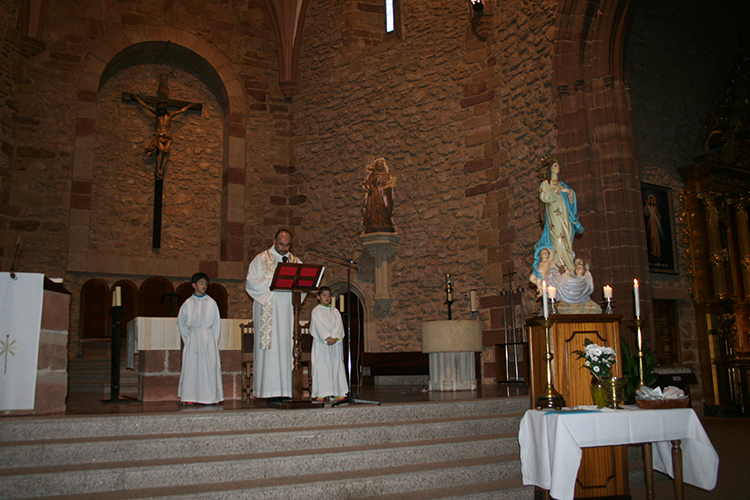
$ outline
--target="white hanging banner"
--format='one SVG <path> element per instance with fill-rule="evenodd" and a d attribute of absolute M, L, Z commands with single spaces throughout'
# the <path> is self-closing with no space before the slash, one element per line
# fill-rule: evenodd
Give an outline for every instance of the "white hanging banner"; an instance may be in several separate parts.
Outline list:
<path fill-rule="evenodd" d="M 44 292 L 44 275 L 32 273 L 15 273 L 15 280 L 6 271 L 0 274 L 0 410 L 18 410 L 33 409 L 35 394 L 41 321 Z"/>

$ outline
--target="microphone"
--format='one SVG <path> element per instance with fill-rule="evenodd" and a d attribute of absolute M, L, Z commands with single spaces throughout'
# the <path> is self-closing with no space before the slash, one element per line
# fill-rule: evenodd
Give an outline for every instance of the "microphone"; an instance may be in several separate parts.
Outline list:
<path fill-rule="evenodd" d="M 11 267 L 10 272 L 10 276 L 13 280 L 17 280 L 18 279 L 15 273 L 15 268 L 17 261 L 20 249 L 21 239 L 19 235 L 17 242 L 13 261 Z"/>
<path fill-rule="evenodd" d="M 282 262 L 287 263 L 289 259 L 288 256 L 283 256 L 282 258 Z"/>

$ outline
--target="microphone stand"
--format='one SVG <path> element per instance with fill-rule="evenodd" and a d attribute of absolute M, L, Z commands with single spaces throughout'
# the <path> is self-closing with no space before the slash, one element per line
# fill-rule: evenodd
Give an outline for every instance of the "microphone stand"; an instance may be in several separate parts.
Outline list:
<path fill-rule="evenodd" d="M 19 254 L 21 242 L 20 235 L 19 237 L 16 246 L 13 260 L 10 271 L 10 276 L 13 280 L 17 280 L 18 278 L 15 272 L 15 268 Z"/>
<path fill-rule="evenodd" d="M 348 356 L 347 367 L 349 376 L 348 379 L 348 392 L 346 398 L 335 402 L 330 406 L 334 407 L 343 404 L 373 404 L 380 405 L 380 402 L 355 399 L 353 395 L 352 384 L 352 380 L 354 376 L 352 369 L 352 347 L 351 324 L 351 277 L 350 279 L 352 265 L 358 268 L 358 263 L 355 261 L 323 252 L 315 249 L 308 249 L 307 252 L 327 260 L 332 260 L 341 264 L 346 265 L 347 273 L 347 286 L 346 290 L 347 294 L 346 331 L 348 342 Z M 361 386 L 361 379 L 359 383 Z"/>

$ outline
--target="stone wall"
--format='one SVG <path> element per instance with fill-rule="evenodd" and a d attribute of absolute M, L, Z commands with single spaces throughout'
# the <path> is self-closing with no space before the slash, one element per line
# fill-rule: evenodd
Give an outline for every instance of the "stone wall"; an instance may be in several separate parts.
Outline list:
<path fill-rule="evenodd" d="M 13 238 L 9 230 L 10 215 L 11 171 L 11 165 L 10 158 L 13 153 L 18 122 L 16 113 L 18 108 L 15 93 L 17 82 L 19 66 L 18 62 L 20 58 L 18 46 L 12 42 L 19 40 L 19 35 L 16 28 L 20 2 L 3 2 L 0 6 L 0 158 L 0 261 L 5 269 L 10 269 L 14 253 L 14 249 L 17 239 Z"/>
<path fill-rule="evenodd" d="M 538 237 L 535 166 L 538 156 L 554 152 L 553 106 L 549 77 L 554 2 L 511 2 L 495 7 L 492 33 L 487 43 L 478 41 L 469 28 L 469 8 L 452 2 L 402 5 L 403 37 L 389 36 L 374 46 L 361 44 L 355 59 L 334 28 L 342 22 L 332 2 L 310 4 L 305 32 L 316 34 L 306 38 L 300 63 L 301 89 L 292 109 L 295 123 L 294 160 L 307 197 L 298 243 L 341 255 L 359 257 L 363 265 L 357 281 L 364 288 L 372 279 L 372 263 L 362 251 L 358 238 L 364 194 L 360 186 L 371 158 L 385 157 L 397 181 L 393 219 L 403 237 L 393 260 L 393 290 L 395 298 L 388 315 L 378 319 L 374 338 L 366 339 L 380 351 L 419 351 L 422 321 L 446 318 L 444 275 L 450 272 L 456 292 L 453 318 L 470 318 L 466 293 L 475 288 L 484 296 L 495 296 L 505 283 L 507 271 L 518 271 L 514 283 L 525 285 L 533 245 Z M 342 280 L 342 271 L 334 266 L 328 279 Z"/>

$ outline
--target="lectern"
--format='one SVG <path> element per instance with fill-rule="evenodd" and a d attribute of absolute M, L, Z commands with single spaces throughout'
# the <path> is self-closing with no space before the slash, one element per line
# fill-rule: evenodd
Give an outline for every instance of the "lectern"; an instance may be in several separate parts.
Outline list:
<path fill-rule="evenodd" d="M 286 290 L 292 293 L 293 317 L 293 396 L 292 401 L 272 402 L 270 406 L 283 409 L 310 408 L 324 407 L 323 403 L 303 399 L 303 373 L 300 363 L 302 348 L 300 340 L 301 330 L 298 318 L 302 292 L 316 291 L 320 284 L 325 268 L 319 265 L 288 263 L 283 262 L 278 264 L 271 282 L 270 290 L 275 291 Z"/>
<path fill-rule="evenodd" d="M 593 404 L 590 389 L 591 375 L 587 369 L 582 368 L 582 361 L 577 358 L 573 351 L 585 349 L 583 341 L 587 338 L 597 344 L 614 348 L 617 353 L 617 361 L 612 368 L 612 376 L 622 376 L 622 366 L 620 354 L 620 335 L 619 326 L 622 316 L 605 314 L 583 314 L 579 315 L 549 315 L 554 322 L 550 334 L 550 348 L 554 354 L 553 381 L 556 388 L 562 395 L 569 407 Z M 584 448 L 576 484 L 575 498 L 626 498 L 629 494 L 627 451 L 625 446 Z M 543 318 L 534 317 L 526 320 L 529 336 L 531 372 L 531 404 L 534 405 L 534 397 L 543 391 L 546 380 L 546 351 Z"/>

